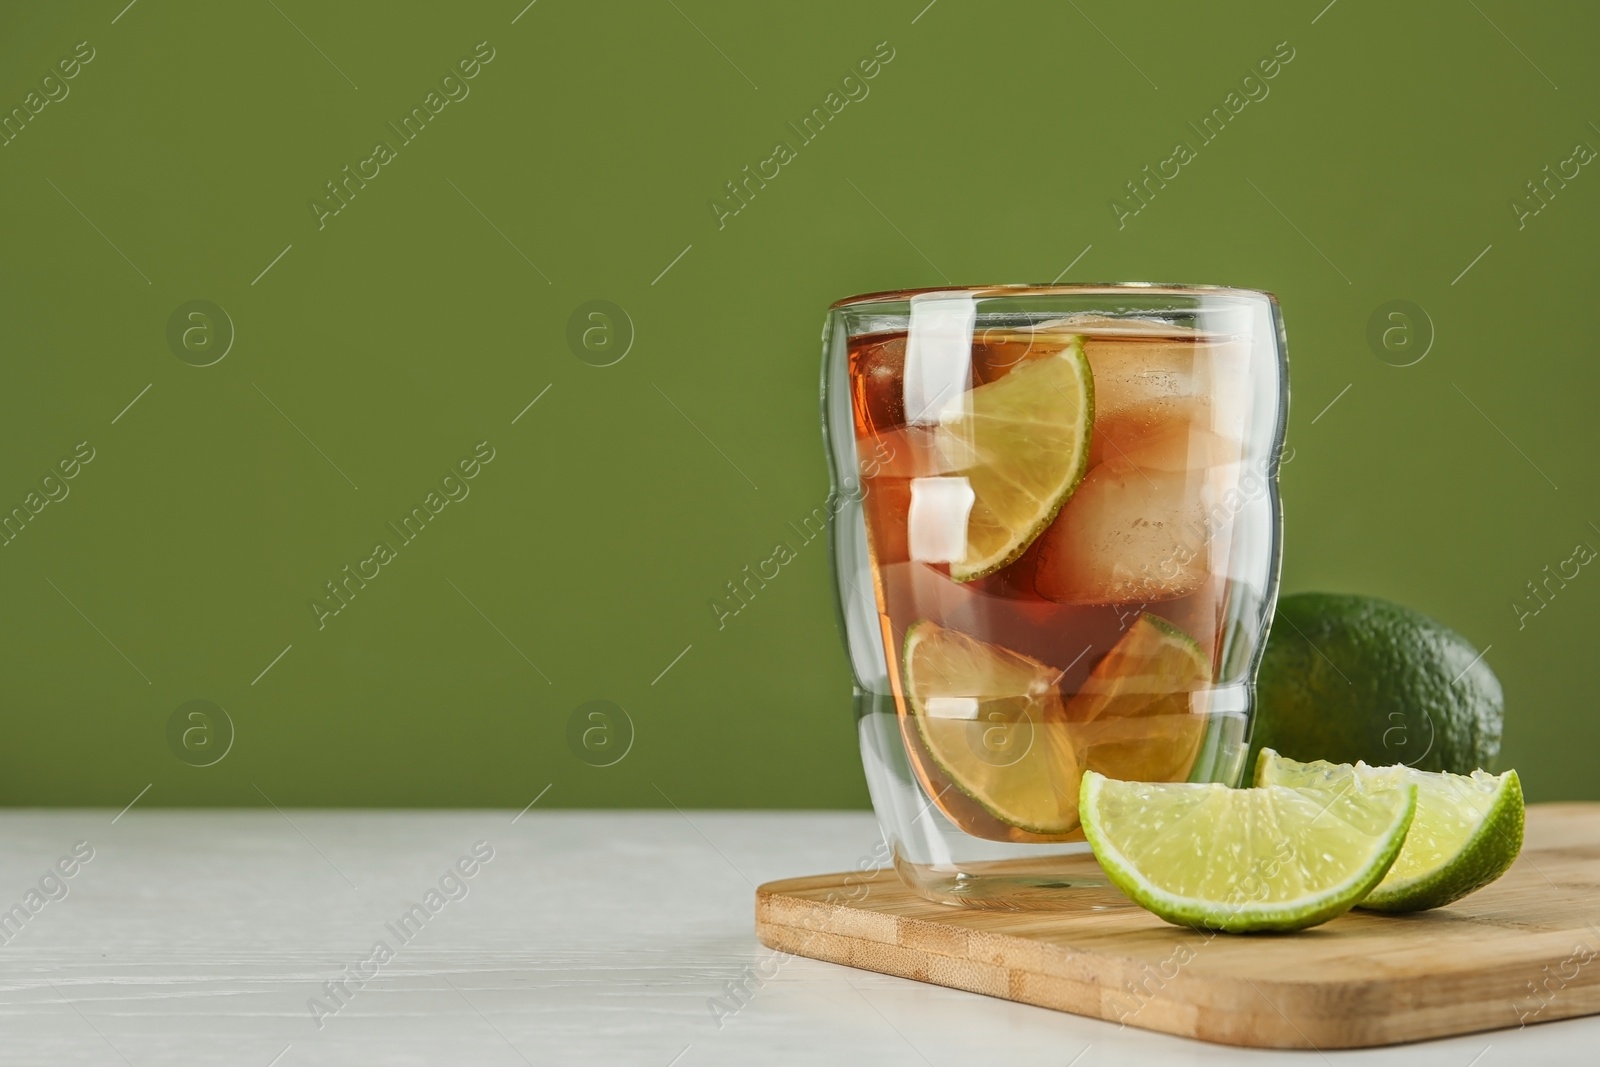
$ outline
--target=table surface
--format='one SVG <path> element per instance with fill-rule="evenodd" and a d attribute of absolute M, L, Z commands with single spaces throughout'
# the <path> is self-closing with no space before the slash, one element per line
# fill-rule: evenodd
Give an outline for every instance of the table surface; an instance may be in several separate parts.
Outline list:
<path fill-rule="evenodd" d="M 865 813 L 380 811 L 168 811 L 135 808 L 123 814 L 90 809 L 0 813 L 0 1061 L 8 1063 L 286 1067 L 315 1064 L 598 1064 L 645 1067 L 872 1063 L 874 1067 L 1326 1063 L 1493 1067 L 1516 1063 L 1571 1063 L 1600 1040 L 1600 1016 L 1385 1049 L 1325 1054 L 1266 1052 L 1210 1045 L 799 958 L 779 963 L 752 936 L 754 885 L 777 878 L 847 869 L 874 852 L 877 826 Z M 727 986 L 753 976 L 743 1003 L 731 998 Z"/>

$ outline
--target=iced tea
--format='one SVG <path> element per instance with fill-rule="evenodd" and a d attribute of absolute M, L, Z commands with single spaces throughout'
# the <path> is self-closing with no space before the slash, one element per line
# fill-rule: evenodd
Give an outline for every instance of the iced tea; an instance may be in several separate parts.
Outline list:
<path fill-rule="evenodd" d="M 1249 351 L 1238 339 L 1173 318 L 1084 314 L 990 325 L 973 321 L 970 303 L 929 301 L 914 307 L 910 328 L 849 337 L 848 371 L 858 455 L 864 458 L 862 489 L 871 577 L 899 722 L 911 765 L 930 799 L 961 829 L 980 838 L 1019 842 L 1079 840 L 1076 798 L 1084 769 L 1133 780 L 1186 780 L 1197 766 L 1213 713 L 1207 697 L 1228 653 L 1231 517 L 1266 484 L 1244 468 Z"/>

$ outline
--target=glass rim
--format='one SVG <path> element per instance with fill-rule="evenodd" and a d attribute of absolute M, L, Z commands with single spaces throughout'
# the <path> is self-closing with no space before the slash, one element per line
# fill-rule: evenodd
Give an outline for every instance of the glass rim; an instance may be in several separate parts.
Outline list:
<path fill-rule="evenodd" d="M 940 286 L 871 292 L 842 298 L 829 305 L 829 311 L 862 305 L 908 301 L 920 296 L 945 293 L 986 297 L 1114 294 L 1136 292 L 1157 295 L 1231 295 L 1263 297 L 1276 306 L 1278 300 L 1271 291 L 1238 287 L 1214 285 L 1136 281 L 1055 284 L 1007 283 L 971 286 Z"/>

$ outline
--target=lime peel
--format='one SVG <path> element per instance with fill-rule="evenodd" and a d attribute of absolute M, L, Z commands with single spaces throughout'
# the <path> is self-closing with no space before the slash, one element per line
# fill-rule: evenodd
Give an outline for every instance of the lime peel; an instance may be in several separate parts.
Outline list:
<path fill-rule="evenodd" d="M 1450 904 L 1496 880 L 1508 870 L 1520 852 L 1524 828 L 1524 801 L 1519 777 L 1514 769 L 1497 776 L 1478 769 L 1469 775 L 1419 771 L 1403 765 L 1382 767 L 1291 760 L 1265 747 L 1256 762 L 1256 785 L 1314 785 L 1327 789 L 1349 781 L 1369 791 L 1411 784 L 1418 790 L 1418 811 L 1401 853 L 1382 882 L 1357 906 L 1363 909 L 1399 913 L 1435 908 Z"/>

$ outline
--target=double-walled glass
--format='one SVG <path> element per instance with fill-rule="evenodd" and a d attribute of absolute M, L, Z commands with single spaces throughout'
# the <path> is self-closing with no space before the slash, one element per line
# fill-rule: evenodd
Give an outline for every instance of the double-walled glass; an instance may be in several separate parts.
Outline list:
<path fill-rule="evenodd" d="M 1050 907 L 1070 900 L 1072 854 L 1086 850 L 1076 808 L 1085 771 L 1141 781 L 1239 782 L 1250 730 L 1255 672 L 1275 606 L 1281 526 L 1277 484 L 1287 400 L 1283 330 L 1270 294 L 1215 287 L 1119 284 L 926 290 L 851 297 L 831 307 L 825 335 L 823 390 L 825 433 L 838 501 L 832 536 L 837 586 L 852 665 L 860 745 L 873 803 L 903 879 L 930 899 L 988 907 Z"/>

